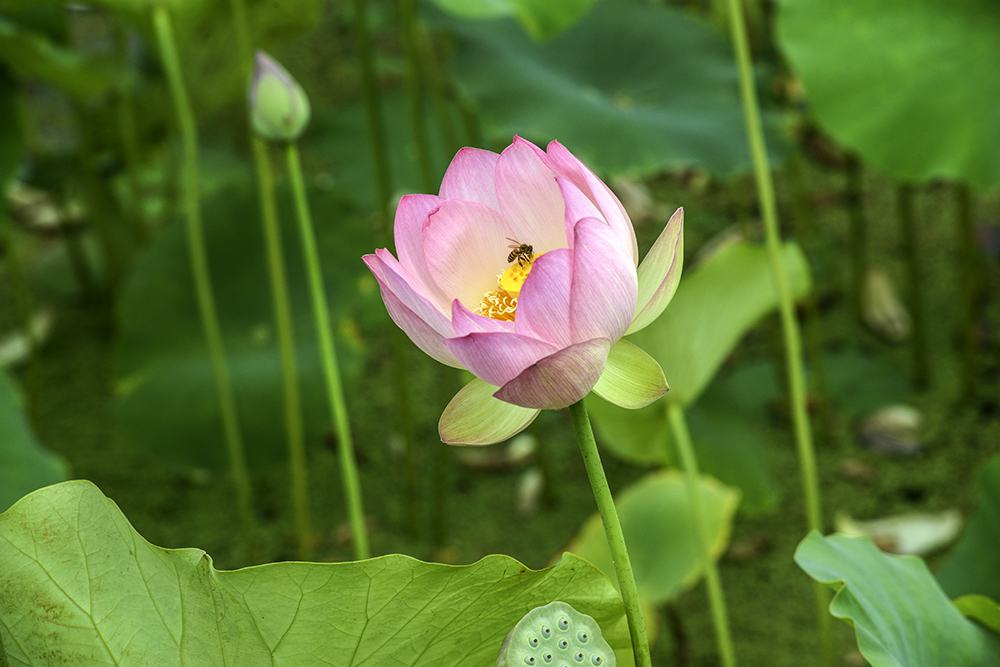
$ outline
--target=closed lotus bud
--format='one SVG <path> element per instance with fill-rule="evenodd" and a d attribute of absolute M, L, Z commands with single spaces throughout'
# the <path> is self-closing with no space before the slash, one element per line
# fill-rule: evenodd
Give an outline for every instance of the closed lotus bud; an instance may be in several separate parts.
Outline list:
<path fill-rule="evenodd" d="M 267 140 L 289 142 L 294 141 L 301 135 L 310 118 L 310 106 L 307 96 L 296 80 L 278 63 L 262 51 L 257 51 L 248 100 L 252 128 L 256 134 Z"/>
<path fill-rule="evenodd" d="M 872 268 L 866 273 L 863 296 L 863 316 L 866 323 L 874 332 L 890 342 L 901 342 L 909 336 L 912 327 L 910 315 L 900 299 L 888 274 L 880 268 Z"/>
<path fill-rule="evenodd" d="M 504 639 L 495 667 L 560 667 L 564 665 L 576 667 L 616 667 L 616 655 L 601 634 L 601 629 L 593 618 L 577 611 L 566 602 L 557 601 L 533 609 L 520 620 Z"/>

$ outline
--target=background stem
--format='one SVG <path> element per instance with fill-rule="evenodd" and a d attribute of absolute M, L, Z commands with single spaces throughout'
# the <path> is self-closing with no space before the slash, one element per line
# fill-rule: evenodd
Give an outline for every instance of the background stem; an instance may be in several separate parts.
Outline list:
<path fill-rule="evenodd" d="M 286 145 L 286 154 L 306 266 L 318 339 L 332 422 L 336 429 L 338 450 L 346 503 L 353 534 L 356 559 L 368 559 L 370 555 L 367 531 L 365 527 L 363 506 L 359 478 L 355 460 L 353 439 L 350 427 L 336 351 L 327 296 L 323 282 L 320 260 L 315 241 L 315 234 L 302 174 L 300 158 L 296 142 Z"/>
<path fill-rule="evenodd" d="M 749 146 L 753 161 L 757 189 L 763 217 L 772 276 L 778 299 L 785 344 L 794 430 L 806 507 L 807 526 L 811 530 L 822 530 L 818 476 L 810 424 L 807 409 L 800 334 L 794 311 L 794 306 L 781 259 L 781 245 L 772 175 L 770 171 L 755 88 L 749 48 L 740 0 L 729 0 L 729 20 L 739 74 L 740 89 Z M 832 638 L 827 607 L 829 592 L 821 583 L 814 582 L 823 664 L 833 666 Z"/>
<path fill-rule="evenodd" d="M 907 264 L 909 307 L 911 312 L 913 325 L 913 341 L 912 345 L 913 361 L 913 382 L 916 388 L 925 388 L 929 380 L 929 370 L 926 337 L 926 324 L 923 307 L 923 292 L 919 259 L 918 235 L 913 205 L 913 187 L 902 183 L 897 190 L 897 207 L 904 250 Z"/>
<path fill-rule="evenodd" d="M 962 399 L 967 401 L 974 398 L 976 391 L 976 309 L 978 298 L 978 269 L 972 211 L 972 196 L 968 187 L 958 183 L 955 187 L 956 215 L 959 232 L 959 241 L 961 264 L 962 319 L 963 323 L 961 356 L 962 360 Z"/>
<path fill-rule="evenodd" d="M 584 463 L 600 514 L 615 567 L 629 628 L 636 667 L 652 667 L 647 637 L 639 598 L 630 561 L 620 523 L 600 458 L 584 401 L 583 398 L 569 407 Z"/>
<path fill-rule="evenodd" d="M 709 542 L 705 527 L 705 514 L 701 489 L 701 477 L 697 460 L 690 438 L 682 408 L 677 402 L 669 401 L 667 405 L 667 414 L 680 460 L 684 469 L 688 489 L 692 520 L 694 524 L 699 556 L 704 573 L 718 649 L 723 667 L 734 667 L 737 663 L 731 636 L 726 603 L 716 564 L 710 552 Z"/>
<path fill-rule="evenodd" d="M 199 197 L 198 148 L 195 120 L 183 81 L 171 21 L 167 10 L 161 6 L 153 8 L 153 20 L 162 61 L 177 114 L 183 145 L 183 193 L 187 227 L 187 239 L 197 300 L 205 337 L 211 361 L 231 472 L 234 482 L 243 538 L 249 561 L 256 562 L 259 558 L 250 483 L 240 430 L 236 405 L 226 364 L 222 335 L 210 281 L 210 274 L 202 227 Z"/>
<path fill-rule="evenodd" d="M 846 188 L 845 197 L 848 210 L 850 233 L 852 284 L 852 302 L 858 322 L 863 322 L 863 297 L 868 259 L 868 250 L 866 222 L 863 204 L 864 192 L 861 163 L 853 156 L 849 156 L 846 161 Z"/>

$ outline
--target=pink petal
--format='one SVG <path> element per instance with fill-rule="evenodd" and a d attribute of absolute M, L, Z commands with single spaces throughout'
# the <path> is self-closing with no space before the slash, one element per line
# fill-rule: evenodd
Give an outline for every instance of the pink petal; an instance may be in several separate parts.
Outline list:
<path fill-rule="evenodd" d="M 452 303 L 452 324 L 456 337 L 464 336 L 470 333 L 504 332 L 509 333 L 515 333 L 515 324 L 511 321 L 497 320 L 474 313 L 467 308 L 457 299 Z"/>
<path fill-rule="evenodd" d="M 440 197 L 446 199 L 462 199 L 480 202 L 498 211 L 500 210 L 495 189 L 495 172 L 499 155 L 490 151 L 469 147 L 460 150 L 450 164 L 443 178 L 440 190 Z"/>
<path fill-rule="evenodd" d="M 501 401 L 491 396 L 497 388 L 474 378 L 453 398 L 444 411 L 439 422 L 439 431 L 442 441 L 448 444 L 486 445 L 504 441 L 526 428 L 538 416 L 539 410 L 525 408 Z"/>
<path fill-rule="evenodd" d="M 601 181 L 591 170 L 557 141 L 551 141 L 547 148 L 547 158 L 546 165 L 560 176 L 567 178 L 602 211 L 602 216 L 614 230 L 622 243 L 631 247 L 633 265 L 638 265 L 638 249 L 633 226 L 623 206 L 608 186 Z"/>
<path fill-rule="evenodd" d="M 683 263 L 684 250 L 683 237 L 683 209 L 679 208 L 672 216 L 662 232 L 638 268 L 638 287 L 636 312 L 627 333 L 631 334 L 642 329 L 655 320 L 667 306 L 675 293 L 680 280 Z"/>
<path fill-rule="evenodd" d="M 449 298 L 448 302 L 457 297 L 467 308 L 474 309 L 480 305 L 483 295 L 496 289 L 498 284 L 497 279 L 507 268 L 508 244 L 507 237 L 513 237 L 514 233 L 497 211 L 481 203 L 461 200 L 446 200 L 430 217 L 424 232 L 424 253 L 430 275 L 434 281 Z"/>
<path fill-rule="evenodd" d="M 388 289 L 411 311 L 444 337 L 451 337 L 454 332 L 446 311 L 420 291 L 420 283 L 404 270 L 396 259 L 385 249 L 378 249 L 374 256 L 369 255 L 364 258 L 366 264 L 384 289 Z"/>
<path fill-rule="evenodd" d="M 496 166 L 496 191 L 501 211 L 513 231 L 512 238 L 532 246 L 536 254 L 568 246 L 564 225 L 565 206 L 553 172 L 544 165 L 530 143 L 516 136 L 513 143 L 501 155 Z"/>
<path fill-rule="evenodd" d="M 575 342 L 571 337 L 570 302 L 573 258 L 571 251 L 565 248 L 549 252 L 535 260 L 519 294 L 515 323 L 515 332 L 552 343 L 558 348 L 565 347 Z"/>
<path fill-rule="evenodd" d="M 621 244 L 620 240 L 604 221 L 593 218 L 584 218 L 577 223 L 575 230 L 573 278 L 570 301 L 570 318 L 573 340 L 578 341 L 604 337 L 616 343 L 631 324 L 636 306 L 637 282 L 636 271 L 632 262 L 629 249 Z"/>
<path fill-rule="evenodd" d="M 439 304 L 446 305 L 449 300 L 432 279 L 428 270 L 424 256 L 423 241 L 424 228 L 430 215 L 439 207 L 443 200 L 438 196 L 417 194 L 404 196 L 400 201 L 396 211 L 394 226 L 394 238 L 399 261 L 403 268 L 419 282 L 423 292 Z"/>
<path fill-rule="evenodd" d="M 594 339 L 565 348 L 539 360 L 501 387 L 494 395 L 498 399 L 527 408 L 544 409 L 562 409 L 582 399 L 595 385 L 603 371 L 611 344 L 608 339 Z"/>
<path fill-rule="evenodd" d="M 605 369 L 592 391 L 602 398 L 618 406 L 630 409 L 638 409 L 644 407 L 662 396 L 668 389 L 662 369 L 654 359 L 638 347 L 623 338 L 610 349 Z"/>
<path fill-rule="evenodd" d="M 472 333 L 465 336 L 445 339 L 442 344 L 451 351 L 459 362 L 477 377 L 496 386 L 501 386 L 516 376 L 532 364 L 558 350 L 556 346 L 544 341 L 516 334 L 506 333 Z"/>
<path fill-rule="evenodd" d="M 570 244 L 569 248 L 573 248 L 574 237 L 573 230 L 577 222 L 581 219 L 587 217 L 602 219 L 603 215 L 591 199 L 586 196 L 573 182 L 564 177 L 558 177 L 557 181 L 566 205 L 565 216 L 564 220 L 566 233 Z"/>
<path fill-rule="evenodd" d="M 391 318 L 421 350 L 433 358 L 444 364 L 458 368 L 462 367 L 452 353 L 444 347 L 443 342 L 444 336 L 405 305 L 402 300 L 387 287 L 380 275 L 384 275 L 381 268 L 376 266 L 377 260 L 374 255 L 366 255 L 363 259 L 375 275 L 380 285 L 382 297 Z"/>

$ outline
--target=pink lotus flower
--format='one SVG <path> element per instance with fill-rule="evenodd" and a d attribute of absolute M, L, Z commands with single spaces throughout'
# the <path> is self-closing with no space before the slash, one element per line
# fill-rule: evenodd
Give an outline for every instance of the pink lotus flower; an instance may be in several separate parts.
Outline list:
<path fill-rule="evenodd" d="M 622 205 L 608 187 L 558 142 L 550 143 L 546 152 L 517 136 L 503 154 L 467 147 L 458 152 L 445 174 L 439 195 L 407 195 L 399 202 L 394 229 L 398 260 L 385 248 L 363 259 L 378 281 L 389 315 L 423 351 L 444 364 L 469 370 L 476 377 L 457 394 L 444 411 L 438 428 L 444 443 L 489 444 L 505 440 L 530 424 L 541 409 L 559 409 L 577 402 L 591 391 L 624 408 L 641 408 L 665 393 L 668 387 L 658 363 L 622 336 L 640 330 L 658 317 L 672 297 L 681 274 L 683 209 L 677 211 L 640 265 L 633 227 Z"/>

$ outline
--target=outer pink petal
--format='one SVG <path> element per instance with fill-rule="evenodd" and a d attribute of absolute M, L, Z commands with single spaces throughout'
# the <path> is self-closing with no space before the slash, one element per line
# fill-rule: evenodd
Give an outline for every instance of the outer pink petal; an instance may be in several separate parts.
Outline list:
<path fill-rule="evenodd" d="M 391 318 L 408 336 L 418 347 L 430 356 L 444 364 L 458 368 L 462 367 L 452 353 L 443 346 L 443 335 L 416 314 L 389 288 L 380 276 L 384 275 L 381 268 L 376 266 L 378 261 L 374 255 L 366 255 L 363 259 L 372 271 L 380 285 L 382 297 Z"/>
<path fill-rule="evenodd" d="M 565 228 L 569 243 L 569 247 L 573 248 L 574 238 L 573 229 L 578 221 L 583 218 L 588 217 L 603 219 L 603 214 L 597 207 L 590 198 L 585 195 L 572 181 L 564 177 L 558 177 L 557 181 L 566 205 L 565 218 Z"/>
<path fill-rule="evenodd" d="M 585 217 L 576 224 L 573 257 L 573 274 L 570 303 L 570 318 L 573 340 L 580 341 L 604 337 L 616 343 L 624 334 L 632 322 L 636 306 L 637 282 L 636 272 L 628 248 L 622 245 L 613 231 L 604 221 Z"/>
<path fill-rule="evenodd" d="M 527 408 L 544 409 L 562 409 L 582 399 L 595 386 L 603 371 L 611 344 L 608 339 L 594 339 L 565 348 L 536 362 L 499 389 L 494 395 L 498 399 Z"/>
<path fill-rule="evenodd" d="M 683 232 L 683 208 L 678 208 L 638 268 L 638 287 L 636 312 L 627 333 L 631 334 L 644 328 L 658 317 L 666 307 L 676 291 L 680 280 L 684 255 Z"/>
<path fill-rule="evenodd" d="M 565 347 L 575 342 L 571 337 L 570 302 L 573 260 L 571 251 L 565 248 L 549 252 L 535 260 L 519 294 L 515 325 L 517 333 L 550 342 L 558 348 Z"/>
<path fill-rule="evenodd" d="M 491 396 L 497 388 L 474 378 L 453 398 L 444 411 L 439 422 L 439 431 L 442 441 L 448 444 L 489 445 L 508 439 L 528 426 L 538 414 L 539 410 L 525 408 L 501 401 Z"/>
<path fill-rule="evenodd" d="M 490 151 L 469 147 L 460 150 L 450 164 L 443 178 L 440 190 L 440 197 L 447 199 L 454 198 L 475 201 L 485 204 L 499 211 L 495 186 L 495 170 L 499 155 Z"/>
<path fill-rule="evenodd" d="M 442 310 L 436 303 L 421 292 L 419 282 L 406 272 L 387 249 L 378 249 L 374 256 L 368 255 L 363 259 L 383 287 L 389 289 L 406 307 L 445 337 L 451 337 L 453 330 L 447 311 Z"/>
<path fill-rule="evenodd" d="M 465 336 L 445 339 L 442 344 L 451 351 L 459 362 L 477 377 L 495 386 L 501 386 L 515 377 L 525 369 L 539 360 L 557 351 L 557 347 L 544 341 L 516 334 L 504 333 L 472 333 Z"/>
<path fill-rule="evenodd" d="M 564 216 L 565 206 L 553 172 L 546 167 L 535 152 L 536 147 L 516 136 L 513 143 L 501 155 L 496 167 L 496 190 L 500 209 L 512 228 L 515 240 L 532 245 L 536 254 L 559 248 L 569 247 L 564 227 Z"/>
<path fill-rule="evenodd" d="M 394 238 L 399 261 L 403 268 L 419 282 L 423 293 L 440 305 L 447 307 L 449 300 L 432 279 L 426 265 L 423 247 L 423 232 L 429 216 L 439 207 L 443 200 L 436 195 L 405 195 L 400 201 L 396 211 L 394 226 Z"/>
<path fill-rule="evenodd" d="M 503 332 L 510 333 L 515 333 L 515 322 L 497 320 L 474 313 L 464 306 L 457 298 L 452 305 L 452 323 L 456 338 L 471 333 Z"/>
<path fill-rule="evenodd" d="M 591 170 L 557 141 L 551 141 L 547 148 L 547 158 L 546 165 L 560 176 L 566 177 L 584 193 L 602 212 L 602 216 L 609 224 L 624 244 L 631 247 L 633 265 L 638 265 L 638 249 L 633 226 L 623 206 L 608 186 L 601 181 Z"/>
<path fill-rule="evenodd" d="M 484 294 L 497 289 L 497 277 L 507 269 L 508 237 L 512 237 L 514 233 L 497 211 L 479 202 L 460 200 L 446 200 L 430 217 L 424 232 L 424 252 L 430 276 L 449 298 L 448 303 L 456 297 L 470 309 L 478 308 Z"/>

